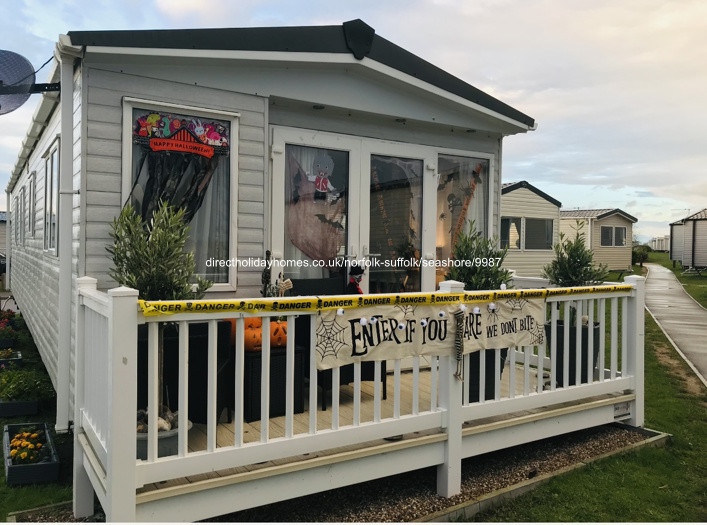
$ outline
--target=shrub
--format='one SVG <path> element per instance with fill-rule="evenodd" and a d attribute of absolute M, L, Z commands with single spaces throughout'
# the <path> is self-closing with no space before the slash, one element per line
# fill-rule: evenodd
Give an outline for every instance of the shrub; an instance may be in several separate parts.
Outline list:
<path fill-rule="evenodd" d="M 575 238 L 567 238 L 564 234 L 560 233 L 560 240 L 554 247 L 555 260 L 543 267 L 542 276 L 552 284 L 562 287 L 586 286 L 603 283 L 609 273 L 606 265 L 595 266 L 593 260 L 593 251 L 587 247 L 585 241 L 585 233 L 580 231 L 584 222 L 578 220 L 575 227 Z"/>
<path fill-rule="evenodd" d="M 510 271 L 500 267 L 507 253 L 507 249 L 498 248 L 498 237 L 486 238 L 476 230 L 475 221 L 469 221 L 468 228 L 459 234 L 452 250 L 452 259 L 459 261 L 470 261 L 469 266 L 453 266 L 446 277 L 453 280 L 463 282 L 466 290 L 494 290 L 509 282 L 511 278 Z"/>
<path fill-rule="evenodd" d="M 649 247 L 644 245 L 640 245 L 638 246 L 634 246 L 632 250 L 632 265 L 638 264 L 641 266 L 648 260 L 649 254 Z"/>

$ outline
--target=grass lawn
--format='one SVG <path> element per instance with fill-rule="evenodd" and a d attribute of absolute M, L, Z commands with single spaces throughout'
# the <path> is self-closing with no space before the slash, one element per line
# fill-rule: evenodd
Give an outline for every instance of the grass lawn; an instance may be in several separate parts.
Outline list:
<path fill-rule="evenodd" d="M 580 522 L 584 521 L 599 522 L 621 521 L 628 522 L 707 522 L 707 391 L 676 353 L 652 318 L 647 313 L 645 343 L 646 427 L 673 434 L 672 444 L 665 448 L 648 448 L 596 462 L 585 468 L 557 477 L 534 491 L 476 516 L 474 521 L 513 522 Z M 707 286 L 707 278 L 679 276 L 682 270 L 676 269 L 680 282 L 697 287 Z M 673 268 L 666 254 L 651 253 L 650 261 Z"/>

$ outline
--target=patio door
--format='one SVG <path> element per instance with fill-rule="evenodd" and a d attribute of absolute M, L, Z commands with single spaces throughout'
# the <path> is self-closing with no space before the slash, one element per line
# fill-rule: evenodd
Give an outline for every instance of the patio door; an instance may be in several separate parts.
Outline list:
<path fill-rule="evenodd" d="M 272 202 L 272 244 L 274 257 L 285 262 L 282 277 L 296 280 L 302 289 L 322 294 L 343 293 L 348 279 L 348 265 L 354 261 L 368 267 L 361 285 L 363 293 L 387 293 L 434 291 L 446 274 L 446 269 L 435 265 L 436 260 L 451 256 L 451 246 L 467 218 L 475 218 L 480 233 L 488 235 L 490 158 L 441 151 L 437 148 L 290 128 L 276 127 L 273 131 L 272 156 L 273 181 Z M 304 281 L 312 281 L 310 288 Z"/>
<path fill-rule="evenodd" d="M 431 274 L 422 264 L 422 260 L 434 258 L 434 230 L 429 226 L 434 223 L 433 203 L 424 201 L 428 195 L 434 193 L 434 152 L 429 148 L 382 141 L 367 140 L 362 143 L 362 164 L 363 172 L 361 194 L 360 230 L 359 235 L 362 255 L 369 267 L 363 283 L 368 293 L 393 293 L 429 290 L 432 283 Z"/>
<path fill-rule="evenodd" d="M 276 128 L 273 133 L 272 159 L 273 165 L 272 220 L 273 242 L 273 257 L 282 261 L 282 279 L 290 278 L 296 283 L 294 293 L 301 295 L 318 294 L 344 294 L 347 280 L 347 263 L 359 256 L 360 163 L 359 142 L 346 136 L 285 128 Z M 273 278 L 278 277 L 273 271 Z"/>

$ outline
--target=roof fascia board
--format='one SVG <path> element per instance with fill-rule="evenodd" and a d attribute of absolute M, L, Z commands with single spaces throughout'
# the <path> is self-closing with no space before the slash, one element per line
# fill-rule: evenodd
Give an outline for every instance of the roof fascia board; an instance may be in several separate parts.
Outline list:
<path fill-rule="evenodd" d="M 595 218 L 599 219 L 603 219 L 613 215 L 619 215 L 623 217 L 633 223 L 637 223 L 638 219 L 619 209 L 615 209 L 600 215 Z"/>
<path fill-rule="evenodd" d="M 510 185 L 502 189 L 502 195 L 506 194 L 518 189 L 523 188 L 527 189 L 545 200 L 561 208 L 561 202 L 545 193 L 526 181 L 520 181 Z"/>
<path fill-rule="evenodd" d="M 326 64 L 340 64 L 355 67 L 363 67 L 397 80 L 429 93 L 496 119 L 517 128 L 518 132 L 525 132 L 537 129 L 537 121 L 532 127 L 456 95 L 369 58 L 365 58 L 361 60 L 355 59 L 351 54 L 339 53 L 313 53 L 289 52 L 225 50 L 153 48 L 139 48 L 96 46 L 87 46 L 85 52 L 87 58 L 94 54 L 133 56 L 148 56 L 182 58 L 234 60 Z"/>

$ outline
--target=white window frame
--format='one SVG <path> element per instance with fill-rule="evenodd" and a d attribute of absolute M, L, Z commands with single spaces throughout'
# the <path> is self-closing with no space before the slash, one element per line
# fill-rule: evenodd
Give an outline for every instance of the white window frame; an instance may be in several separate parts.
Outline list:
<path fill-rule="evenodd" d="M 28 233 L 30 238 L 34 238 L 35 234 L 36 210 L 36 171 L 32 171 L 29 176 L 29 185 L 28 208 Z"/>
<path fill-rule="evenodd" d="M 26 190 L 25 186 L 22 186 L 19 191 L 19 218 L 18 222 L 19 228 L 19 245 L 23 246 L 25 245 L 26 219 L 25 221 L 26 207 Z"/>
<path fill-rule="evenodd" d="M 624 248 L 629 245 L 628 234 L 628 228 L 625 226 L 613 226 L 602 225 L 600 228 L 600 246 L 604 248 L 612 248 L 610 247 L 619 248 Z M 611 244 L 603 244 L 602 228 L 611 228 Z M 624 245 L 616 245 L 616 229 L 624 229 Z"/>
<path fill-rule="evenodd" d="M 238 195 L 238 149 L 240 113 L 219 110 L 196 106 L 192 106 L 162 102 L 155 100 L 123 97 L 122 149 L 122 169 L 121 202 L 126 203 L 129 197 L 132 185 L 133 117 L 133 109 L 150 109 L 170 111 L 192 114 L 199 117 L 208 117 L 229 121 L 231 125 L 229 147 L 230 187 L 229 250 L 229 260 L 237 259 Z M 224 283 L 215 283 L 206 293 L 223 292 L 235 292 L 237 283 L 237 265 L 231 265 L 228 269 L 228 281 Z"/>
<path fill-rule="evenodd" d="M 519 248 L 514 248 L 508 247 L 508 253 L 529 252 L 548 252 L 553 250 L 554 240 L 554 235 L 556 224 L 554 218 L 542 217 L 529 217 L 513 215 L 503 215 L 501 218 L 501 226 L 505 218 L 511 220 L 518 219 L 521 221 L 519 234 L 520 244 Z M 550 221 L 552 224 L 552 230 L 553 236 L 549 248 L 526 248 L 527 220 Z"/>
<path fill-rule="evenodd" d="M 57 136 L 46 151 L 43 157 L 45 161 L 44 207 L 43 220 L 43 240 L 45 253 L 56 256 L 57 255 L 58 241 L 59 212 L 58 185 L 60 173 L 60 137 Z M 55 212 L 56 219 L 55 221 L 54 238 L 51 237 L 51 222 L 52 212 Z M 54 191 L 58 194 L 56 199 L 57 209 L 53 210 L 52 204 Z M 52 159 L 56 153 L 56 164 Z"/>

